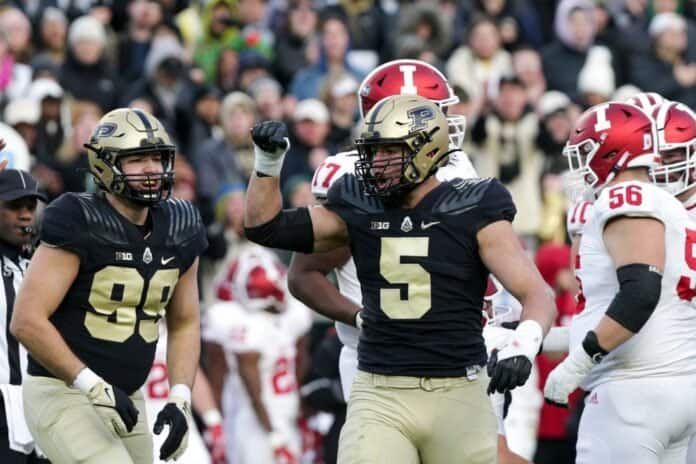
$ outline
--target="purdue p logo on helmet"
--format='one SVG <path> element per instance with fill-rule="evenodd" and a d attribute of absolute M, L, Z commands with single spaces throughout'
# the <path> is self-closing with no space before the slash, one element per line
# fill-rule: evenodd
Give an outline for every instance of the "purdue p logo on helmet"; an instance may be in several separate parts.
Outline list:
<path fill-rule="evenodd" d="M 449 147 L 448 119 L 436 104 L 422 97 L 414 95 L 398 95 L 385 98 L 373 107 L 364 118 L 360 137 L 355 142 L 359 157 L 355 167 L 357 176 L 362 180 L 368 193 L 383 199 L 393 200 L 399 198 L 427 178 L 448 161 Z M 392 152 L 388 162 L 380 153 L 386 149 Z M 397 165 L 401 169 L 397 173 Z"/>
<path fill-rule="evenodd" d="M 87 149 L 90 171 L 99 186 L 110 193 L 143 204 L 152 204 L 169 197 L 174 179 L 174 164 L 175 148 L 161 122 L 147 112 L 137 109 L 122 108 L 111 111 L 103 116 L 90 138 L 89 142 L 84 145 Z M 120 161 L 122 157 L 158 152 L 162 159 L 163 169 L 161 174 L 146 174 L 126 175 L 121 171 Z M 146 181 L 156 181 L 157 187 L 141 190 L 133 188 L 129 182 Z"/>

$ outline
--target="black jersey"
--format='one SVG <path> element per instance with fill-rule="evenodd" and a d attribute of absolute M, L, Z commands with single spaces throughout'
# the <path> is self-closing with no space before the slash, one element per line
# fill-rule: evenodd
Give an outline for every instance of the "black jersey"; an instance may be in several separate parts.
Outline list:
<path fill-rule="evenodd" d="M 197 209 L 187 201 L 170 199 L 150 207 L 151 231 L 146 235 L 135 225 L 119 214 L 108 202 L 103 194 L 80 194 L 66 193 L 50 204 L 44 212 L 41 234 L 42 245 L 62 248 L 78 255 L 80 259 L 79 272 L 64 298 L 50 319 L 73 352 L 90 368 L 107 381 L 131 394 L 145 382 L 153 361 L 158 335 L 158 322 L 164 314 L 179 278 L 194 262 L 207 245 L 206 234 Z M 30 356 L 28 370 L 31 375 L 54 376 Z"/>
<path fill-rule="evenodd" d="M 434 377 L 462 376 L 466 374 L 466 366 L 485 364 L 486 351 L 482 334 L 482 306 L 489 271 L 480 259 L 476 234 L 480 229 L 493 222 L 501 220 L 513 221 L 516 210 L 509 193 L 501 183 L 494 179 L 457 179 L 443 183 L 427 194 L 414 209 L 385 208 L 379 200 L 365 195 L 358 180 L 352 175 L 345 175 L 330 188 L 326 207 L 340 215 L 348 226 L 351 248 L 363 297 L 363 327 L 358 348 L 359 369 L 377 374 Z"/>

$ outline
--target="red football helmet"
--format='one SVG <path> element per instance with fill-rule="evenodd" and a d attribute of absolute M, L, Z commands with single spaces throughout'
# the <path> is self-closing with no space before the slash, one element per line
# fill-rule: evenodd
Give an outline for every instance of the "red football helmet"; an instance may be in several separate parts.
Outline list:
<path fill-rule="evenodd" d="M 581 115 L 576 124 L 562 153 L 568 158 L 571 175 L 582 177 L 585 183 L 596 194 L 618 174 L 628 168 L 644 166 L 650 168 L 659 160 L 654 125 L 652 119 L 639 108 L 630 104 L 617 102 L 608 102 L 593 106 Z"/>
<path fill-rule="evenodd" d="M 651 172 L 655 183 L 674 195 L 678 195 L 684 192 L 696 184 L 696 115 L 686 106 L 677 102 L 666 102 L 654 110 L 653 117 L 656 125 L 658 150 L 660 154 L 660 164 L 654 167 Z"/>
<path fill-rule="evenodd" d="M 627 103 L 631 104 L 640 108 L 649 115 L 653 114 L 654 109 L 660 106 L 668 100 L 664 99 L 660 94 L 653 92 L 641 92 L 626 100 L 626 104 Z"/>
<path fill-rule="evenodd" d="M 253 247 L 253 249 L 242 251 L 238 257 L 233 261 L 223 279 L 217 284 L 216 293 L 219 299 L 227 301 L 234 301 L 240 304 L 246 311 L 255 312 L 271 308 L 278 312 L 283 312 L 287 301 L 285 277 L 286 273 L 283 265 L 271 252 L 259 247 Z"/>
<path fill-rule="evenodd" d="M 385 63 L 373 70 L 362 82 L 358 90 L 359 106 L 360 113 L 363 118 L 373 106 L 386 97 L 397 95 L 418 95 L 430 100 L 442 108 L 446 114 L 446 107 L 459 103 L 459 98 L 455 95 L 444 75 L 432 65 L 423 61 L 410 59 L 400 59 Z M 466 121 L 463 115 L 449 115 L 447 119 L 450 133 L 450 145 L 454 148 L 460 148 L 463 142 L 466 126 Z"/>

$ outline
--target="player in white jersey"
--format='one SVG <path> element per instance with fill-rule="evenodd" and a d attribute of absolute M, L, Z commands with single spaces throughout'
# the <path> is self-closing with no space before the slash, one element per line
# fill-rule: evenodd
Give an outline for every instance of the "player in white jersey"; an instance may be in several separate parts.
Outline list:
<path fill-rule="evenodd" d="M 234 301 L 216 303 L 206 311 L 202 335 L 205 341 L 219 345 L 224 351 L 228 371 L 222 396 L 228 459 L 233 464 L 294 464 L 300 461 L 301 439 L 296 423 L 299 413 L 299 398 L 295 366 L 297 354 L 296 345 L 298 339 L 308 331 L 311 325 L 311 314 L 307 308 L 289 295 L 286 289 L 284 268 L 272 251 L 255 245 L 244 250 L 231 265 L 230 285 Z"/>
<path fill-rule="evenodd" d="M 166 405 L 169 394 L 169 386 L 166 354 L 167 340 L 167 332 L 164 324 L 160 323 L 159 328 L 159 335 L 154 362 L 147 379 L 142 388 L 147 413 L 148 423 L 153 423 L 159 411 Z M 210 455 L 202 438 L 197 428 L 193 423 L 189 423 L 188 438 L 188 446 L 185 451 L 176 461 L 180 464 L 206 464 L 211 463 Z M 167 436 L 163 435 L 153 435 L 153 458 L 155 463 L 165 463 L 159 457 L 159 451 Z M 192 401 L 194 409 L 196 409 L 195 392 L 192 392 Z M 195 383 L 199 381 L 199 371 Z M 196 389 L 195 384 L 193 390 Z"/>
<path fill-rule="evenodd" d="M 648 169 L 654 165 L 657 156 L 655 127 L 650 117 L 633 105 L 610 101 L 587 110 L 577 122 L 564 152 L 568 156 L 571 169 L 581 173 L 597 197 L 590 217 L 584 227 L 580 247 L 577 274 L 582 284 L 586 308 L 573 319 L 570 330 L 570 354 L 548 377 L 544 392 L 548 401 L 567 405 L 568 395 L 579 386 L 590 392 L 581 421 L 577 446 L 577 463 L 684 463 L 687 440 L 696 430 L 696 402 L 691 400 L 696 384 L 696 311 L 686 294 L 692 289 L 691 278 L 696 276 L 688 264 L 696 265 L 693 246 L 689 246 L 692 225 L 684 208 L 676 199 L 651 183 Z"/>
<path fill-rule="evenodd" d="M 656 184 L 675 196 L 686 208 L 692 221 L 696 221 L 696 114 L 684 105 L 674 102 L 664 102 L 652 110 L 657 129 L 658 149 L 660 153 L 661 163 L 652 170 L 653 179 Z M 696 463 L 696 436 L 692 436 L 688 446 L 687 463 Z"/>

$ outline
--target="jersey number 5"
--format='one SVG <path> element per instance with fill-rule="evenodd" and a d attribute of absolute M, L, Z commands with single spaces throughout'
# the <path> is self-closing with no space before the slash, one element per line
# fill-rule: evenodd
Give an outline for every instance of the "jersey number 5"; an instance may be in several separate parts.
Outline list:
<path fill-rule="evenodd" d="M 418 263 L 404 263 L 402 258 L 417 257 L 424 257 L 428 256 L 429 237 L 381 237 L 380 271 L 385 280 L 392 284 L 405 286 L 406 298 L 402 298 L 402 288 L 384 288 L 380 290 L 381 309 L 390 319 L 415 319 L 423 317 L 431 308 L 431 275 Z"/>
<path fill-rule="evenodd" d="M 137 309 L 142 306 L 142 311 L 153 319 L 140 319 L 139 334 L 147 343 L 154 343 L 158 337 L 157 322 L 162 311 L 168 303 L 179 277 L 179 269 L 159 269 L 147 283 L 137 269 L 117 266 L 108 266 L 98 271 L 94 276 L 89 298 L 89 302 L 96 312 L 87 312 L 85 316 L 85 325 L 89 333 L 95 338 L 116 342 L 123 342 L 134 334 L 138 322 Z"/>

